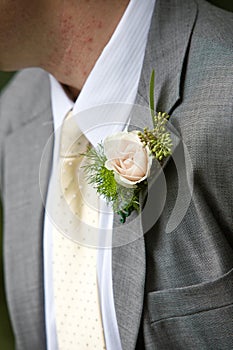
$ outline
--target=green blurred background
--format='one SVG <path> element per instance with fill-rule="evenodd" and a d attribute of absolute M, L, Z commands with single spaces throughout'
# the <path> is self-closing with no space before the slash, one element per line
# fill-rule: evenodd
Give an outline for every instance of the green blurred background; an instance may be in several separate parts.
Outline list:
<path fill-rule="evenodd" d="M 2 220 L 2 211 L 1 202 L 0 205 L 0 350 L 13 350 L 14 348 L 14 340 L 8 313 L 7 309 L 4 289 L 3 270 L 2 247 L 2 224 L 1 226 Z M 0 93 L 2 89 L 7 83 L 10 80 L 14 73 L 6 73 L 0 72 Z"/>
<path fill-rule="evenodd" d="M 0 225 L 0 350 L 14 350 L 14 340 L 10 321 L 9 316 L 7 311 L 5 295 L 4 288 L 3 272 L 2 251 L 2 237 L 3 239 L 2 230 L 2 225 Z M 207 0 L 215 5 L 227 10 L 233 12 L 233 0 Z M 6 73 L 0 72 L 0 91 L 8 82 L 12 77 L 14 73 Z M 2 215 L 1 202 L 0 205 L 0 224 L 2 221 Z"/>

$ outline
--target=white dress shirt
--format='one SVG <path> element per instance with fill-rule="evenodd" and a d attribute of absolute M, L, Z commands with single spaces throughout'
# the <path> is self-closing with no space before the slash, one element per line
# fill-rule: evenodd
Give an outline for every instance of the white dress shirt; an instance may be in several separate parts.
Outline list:
<path fill-rule="evenodd" d="M 130 106 L 135 102 L 142 67 L 151 19 L 156 0 L 131 0 L 113 35 L 97 61 L 75 103 L 68 98 L 60 84 L 56 81 L 54 77 L 50 76 L 52 109 L 54 125 L 54 130 L 59 129 L 68 111 L 73 108 L 73 115 L 79 115 L 78 122 L 80 128 L 89 139 L 94 147 L 107 136 L 125 128 L 131 107 L 123 114 L 118 113 L 117 124 L 116 119 L 115 108 L 109 109 L 107 114 L 99 114 L 96 119 L 90 118 L 82 118 L 81 112 L 90 108 L 107 104 L 125 103 Z M 114 350 L 121 350 L 121 345 L 114 304 L 112 284 L 112 270 L 111 266 L 112 252 L 110 248 L 99 249 L 98 256 L 97 271 L 101 310 L 106 344 L 107 349 Z M 52 266 L 52 224 L 49 217 L 45 212 L 44 229 L 44 276 L 46 329 L 48 350 L 58 350 L 57 341 L 54 306 Z M 100 226 L 111 231 L 113 222 L 113 213 L 103 200 L 101 204 L 103 210 L 100 214 Z M 58 158 L 59 132 L 55 134 L 55 144 L 53 154 L 53 161 L 56 162 Z"/>

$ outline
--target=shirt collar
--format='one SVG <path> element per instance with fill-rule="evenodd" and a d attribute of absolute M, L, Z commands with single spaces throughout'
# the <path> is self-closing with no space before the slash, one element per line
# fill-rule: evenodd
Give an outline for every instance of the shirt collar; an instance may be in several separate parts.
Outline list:
<path fill-rule="evenodd" d="M 80 128 L 94 146 L 101 141 L 108 135 L 116 132 L 122 130 L 127 122 L 131 107 L 135 100 L 142 68 L 149 29 L 155 3 L 156 0 L 138 1 L 140 0 L 131 0 L 113 35 L 101 54 L 84 85 L 75 103 L 69 99 L 62 87 L 53 76 L 50 75 L 52 107 L 55 129 L 59 127 L 68 111 L 73 107 L 73 113 Z"/>

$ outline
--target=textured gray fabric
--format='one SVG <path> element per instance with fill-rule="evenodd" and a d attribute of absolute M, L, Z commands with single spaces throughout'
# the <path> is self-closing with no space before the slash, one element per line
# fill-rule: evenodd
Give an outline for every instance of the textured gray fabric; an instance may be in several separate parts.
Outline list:
<path fill-rule="evenodd" d="M 34 349 L 42 350 L 46 348 L 44 313 L 43 266 L 42 238 L 44 209 L 39 184 L 39 170 L 42 153 L 45 145 L 53 129 L 49 92 L 49 82 L 47 74 L 39 70 L 29 70 L 17 75 L 10 88 L 3 94 L 0 105 L 1 129 L 4 133 L 1 137 L 1 160 L 4 213 L 4 258 L 7 299 L 16 340 L 16 349 Z M 41 191 L 46 192 L 49 173 L 49 164 L 51 160 L 47 159 L 47 169 L 44 168 L 41 174 Z"/>
<path fill-rule="evenodd" d="M 233 290 L 232 285 L 233 275 L 233 198 L 232 194 L 233 144 L 232 136 L 233 126 L 233 14 L 217 8 L 202 0 L 157 0 L 141 77 L 137 99 L 137 104 L 148 105 L 148 84 L 152 68 L 156 70 L 155 101 L 158 110 L 171 112 L 171 123 L 187 147 L 193 167 L 194 190 L 191 202 L 183 221 L 170 234 L 165 231 L 179 191 L 177 170 L 174 157 L 170 157 L 164 170 L 166 178 L 167 194 L 165 206 L 161 218 L 144 234 L 149 220 L 156 212 L 159 200 L 162 174 L 149 190 L 147 210 L 143 211 L 142 217 L 132 221 L 129 234 L 138 238 L 131 243 L 113 249 L 113 283 L 116 311 L 123 348 L 127 350 L 135 349 L 141 319 L 141 333 L 145 348 L 150 350 L 233 349 Z M 38 168 L 44 146 L 52 131 L 50 98 L 47 74 L 40 70 L 34 69 L 20 73 L 0 99 L 0 139 L 1 143 L 0 156 L 0 180 L 5 211 L 5 236 L 4 245 L 7 297 L 17 342 L 18 350 L 45 349 L 42 255 L 42 233 L 43 205 L 39 191 Z M 128 228 L 117 224 L 115 219 L 114 242 L 119 242 L 127 233 Z M 47 159 L 44 171 L 44 188 L 45 194 L 51 160 Z M 134 120 L 132 125 L 148 126 L 149 120 Z M 182 145 L 174 151 L 182 154 Z M 184 166 L 187 160 L 183 157 Z"/>
<path fill-rule="evenodd" d="M 184 218 L 178 227 L 170 233 L 166 233 L 166 225 L 174 205 L 178 190 L 178 176 L 174 161 L 170 161 L 165 169 L 167 189 L 167 198 L 165 207 L 159 221 L 145 236 L 146 263 L 145 306 L 143 314 L 143 330 L 146 349 L 231 349 L 233 345 L 233 269 L 233 192 L 232 182 L 233 160 L 232 154 L 233 144 L 233 27 L 233 14 L 216 8 L 204 1 L 197 1 L 197 15 L 183 64 L 178 99 L 168 103 L 167 95 L 173 94 L 173 83 L 165 87 L 164 82 L 169 80 L 173 73 L 172 59 L 173 53 L 167 47 L 166 70 L 161 82 L 157 80 L 157 86 L 160 92 L 157 101 L 158 109 L 172 111 L 171 122 L 179 133 L 188 149 L 193 168 L 194 190 L 191 203 Z M 165 42 L 163 25 L 169 27 L 168 23 L 173 23 L 172 30 L 176 31 L 176 24 L 173 10 L 170 6 L 171 2 L 161 2 L 161 6 L 157 13 L 158 18 L 165 12 L 167 23 L 159 23 L 161 31 L 157 31 L 153 41 Z M 154 64 L 155 71 L 159 72 L 163 55 Z M 155 46 L 155 58 L 160 55 L 160 47 Z M 175 40 L 171 30 L 169 40 Z M 184 2 L 189 6 L 192 2 Z M 176 40 L 180 37 L 177 32 Z"/>

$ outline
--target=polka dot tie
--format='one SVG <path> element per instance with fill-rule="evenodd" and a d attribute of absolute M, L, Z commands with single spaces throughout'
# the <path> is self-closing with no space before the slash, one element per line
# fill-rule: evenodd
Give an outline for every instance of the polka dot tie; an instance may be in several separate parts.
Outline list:
<path fill-rule="evenodd" d="M 95 191 L 86 182 L 82 172 L 82 163 L 83 157 L 79 154 L 86 151 L 88 141 L 78 128 L 77 124 L 70 112 L 65 119 L 61 132 L 60 155 L 58 168 L 56 172 L 55 189 L 52 197 L 53 219 L 53 269 L 56 325 L 59 350 L 66 350 L 105 349 L 105 345 L 99 301 L 97 281 L 97 271 L 96 267 L 97 253 L 96 245 L 98 241 L 98 199 Z"/>

